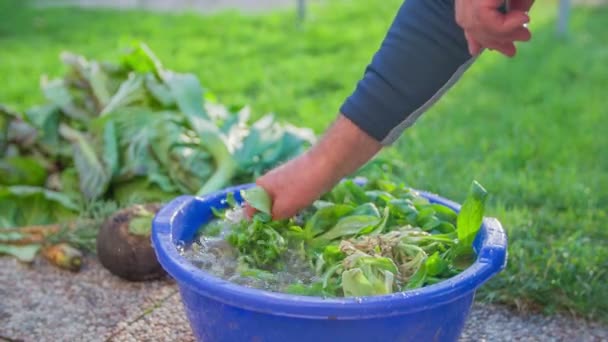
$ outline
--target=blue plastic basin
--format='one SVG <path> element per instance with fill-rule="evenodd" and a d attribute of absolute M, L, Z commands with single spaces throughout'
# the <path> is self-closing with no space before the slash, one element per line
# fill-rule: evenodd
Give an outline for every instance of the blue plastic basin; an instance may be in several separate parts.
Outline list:
<path fill-rule="evenodd" d="M 158 212 L 153 222 L 152 240 L 159 261 L 166 271 L 176 280 L 190 325 L 197 340 L 206 342 L 225 341 L 235 342 L 256 341 L 290 342 L 305 341 L 319 342 L 324 341 L 340 342 L 371 341 L 457 341 L 471 309 L 476 289 L 502 270 L 506 265 L 507 238 L 499 222 L 493 218 L 484 218 L 483 225 L 475 240 L 476 261 L 473 265 L 457 276 L 439 283 L 415 290 L 375 297 L 328 299 L 276 293 L 240 286 L 215 277 L 194 266 L 179 254 L 176 245 L 181 242 L 189 243 L 193 240 L 200 225 L 213 219 L 211 207 L 221 208 L 226 206 L 223 201 L 229 192 L 234 192 L 236 201 L 242 201 L 239 191 L 252 185 L 248 184 L 226 189 L 204 197 L 182 196 L 171 201 Z M 432 202 L 445 205 L 457 211 L 461 206 L 451 201 L 429 193 L 419 192 Z"/>

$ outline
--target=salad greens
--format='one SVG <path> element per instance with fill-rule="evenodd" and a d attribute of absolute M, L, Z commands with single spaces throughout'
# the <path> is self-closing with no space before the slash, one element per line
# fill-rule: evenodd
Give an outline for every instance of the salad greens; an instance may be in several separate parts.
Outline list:
<path fill-rule="evenodd" d="M 226 241 L 234 250 L 240 266 L 237 270 L 246 270 L 241 276 L 262 277 L 265 282 L 281 282 L 275 275 L 288 268 L 294 259 L 304 262 L 315 275 L 312 280 L 294 279 L 271 288 L 283 292 L 306 295 L 332 297 L 381 295 L 430 285 L 451 277 L 468 267 L 473 260 L 473 241 L 481 226 L 487 192 L 480 184 L 474 181 L 459 213 L 445 206 L 432 203 L 411 188 L 384 180 L 370 180 L 360 184 L 349 178 L 340 183 L 332 190 L 295 217 L 284 220 L 272 220 L 270 215 L 271 199 L 261 187 L 255 186 L 241 192 L 243 199 L 259 211 L 249 220 L 243 217 L 237 220 L 229 220 L 229 215 L 240 208 L 231 195 L 228 208 L 215 211 L 217 218 L 202 227 L 201 233 L 204 239 L 208 228 L 217 233 L 218 222 L 227 223 Z"/>

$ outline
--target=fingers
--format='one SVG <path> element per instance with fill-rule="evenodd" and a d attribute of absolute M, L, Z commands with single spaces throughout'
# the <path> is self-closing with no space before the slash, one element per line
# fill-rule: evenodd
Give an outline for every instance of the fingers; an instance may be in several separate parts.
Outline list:
<path fill-rule="evenodd" d="M 530 40 L 531 38 L 531 34 L 530 30 L 524 27 L 521 27 L 513 31 L 511 35 L 507 36 L 507 39 L 513 41 L 520 41 L 525 42 Z"/>
<path fill-rule="evenodd" d="M 252 207 L 247 203 L 245 201 L 244 207 L 243 205 L 244 211 L 244 212 L 247 218 L 250 219 L 254 216 L 257 211 L 256 209 Z"/>
<path fill-rule="evenodd" d="M 514 43 L 499 43 L 495 45 L 492 49 L 493 49 L 505 55 L 505 56 L 512 57 L 516 54 L 516 48 Z"/>
<path fill-rule="evenodd" d="M 534 0 L 511 0 L 511 9 L 525 12 L 529 11 L 534 2 Z"/>
<path fill-rule="evenodd" d="M 283 205 L 286 204 L 290 204 L 288 200 L 283 199 L 275 204 L 272 209 L 272 215 L 273 219 L 277 220 L 281 220 L 290 218 L 296 215 L 301 207 L 290 205 Z"/>
<path fill-rule="evenodd" d="M 469 53 L 474 56 L 478 54 L 484 49 L 488 49 L 497 51 L 511 57 L 516 53 L 515 42 L 524 42 L 531 40 L 531 34 L 527 27 L 530 20 L 527 12 L 535 1 L 531 0 L 511 0 L 511 10 L 505 14 L 502 13 L 497 9 L 503 4 L 503 0 L 456 0 L 455 7 L 455 14 L 457 23 L 463 28 L 468 47 Z"/>
<path fill-rule="evenodd" d="M 501 24 L 499 24 L 498 30 L 499 34 L 503 34 L 506 35 L 522 27 L 530 21 L 529 15 L 522 11 L 511 11 L 505 15 Z"/>
<path fill-rule="evenodd" d="M 468 32 L 465 32 L 465 37 L 467 41 L 469 49 L 469 53 L 473 56 L 474 56 L 480 53 L 482 49 L 481 45 L 475 40 L 472 37 Z"/>
<path fill-rule="evenodd" d="M 514 31 L 522 27 L 529 22 L 529 17 L 525 12 L 519 11 L 512 11 L 506 14 L 502 14 L 494 8 L 484 8 L 479 15 L 479 23 L 473 28 L 489 36 L 504 37 L 510 34 Z"/>

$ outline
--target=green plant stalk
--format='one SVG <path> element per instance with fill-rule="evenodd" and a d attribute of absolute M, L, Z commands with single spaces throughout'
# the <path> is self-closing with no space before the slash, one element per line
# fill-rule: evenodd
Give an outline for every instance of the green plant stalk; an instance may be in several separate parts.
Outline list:
<path fill-rule="evenodd" d="M 216 168 L 213 174 L 197 192 L 196 196 L 202 196 L 221 189 L 228 185 L 236 173 L 237 165 L 225 142 L 220 135 L 216 127 L 207 121 L 202 122 L 202 120 L 198 121 L 190 120 L 201 138 L 201 146 L 210 153 L 214 160 Z"/>

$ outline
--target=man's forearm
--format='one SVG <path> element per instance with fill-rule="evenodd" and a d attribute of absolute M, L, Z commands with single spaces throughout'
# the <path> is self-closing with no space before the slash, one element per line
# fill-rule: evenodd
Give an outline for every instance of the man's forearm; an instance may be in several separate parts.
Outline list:
<path fill-rule="evenodd" d="M 269 194 L 273 200 L 272 216 L 276 219 L 281 219 L 290 217 L 319 198 L 342 179 L 355 171 L 373 157 L 382 147 L 378 141 L 368 135 L 344 116 L 340 115 L 317 143 L 305 153 L 272 170 L 258 179 L 256 183 L 264 188 Z M 253 210 L 249 207 L 248 212 L 252 214 Z"/>
<path fill-rule="evenodd" d="M 304 154 L 272 170 L 258 179 L 256 183 L 266 189 L 273 200 L 273 217 L 280 219 L 289 217 L 309 205 L 345 177 L 353 173 L 372 158 L 382 147 L 394 141 L 406 127 L 410 124 L 444 92 L 449 88 L 471 61 L 463 31 L 456 23 L 454 17 L 454 0 L 406 0 L 380 48 L 354 92 L 341 107 L 341 114 L 316 145 Z"/>
<path fill-rule="evenodd" d="M 323 192 L 327 191 L 343 178 L 353 173 L 371 159 L 382 147 L 381 143 L 369 135 L 343 115 L 339 115 L 337 119 L 327 131 L 316 145 L 307 152 L 305 158 L 310 161 L 311 165 L 319 175 L 316 186 Z"/>

